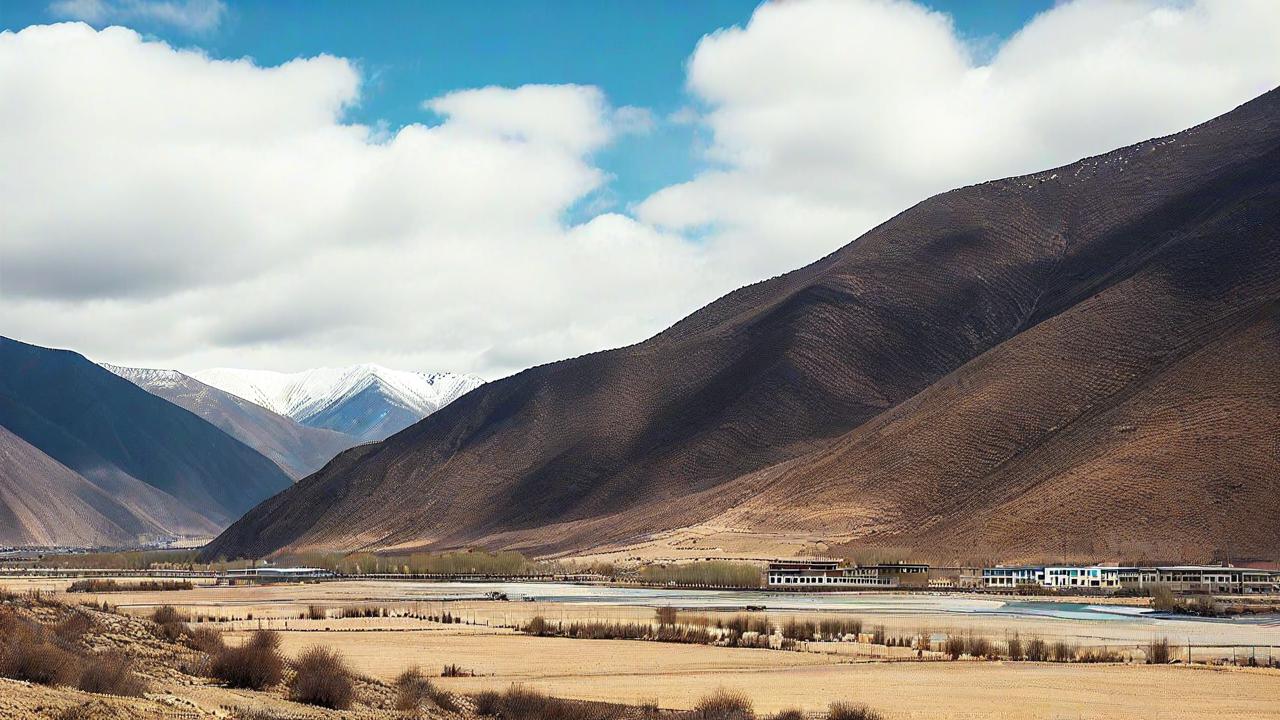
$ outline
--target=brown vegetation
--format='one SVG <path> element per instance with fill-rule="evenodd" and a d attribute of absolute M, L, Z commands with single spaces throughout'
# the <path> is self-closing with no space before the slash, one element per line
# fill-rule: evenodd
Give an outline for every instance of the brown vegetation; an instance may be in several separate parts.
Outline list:
<path fill-rule="evenodd" d="M 194 586 L 190 581 L 182 580 L 147 580 L 134 583 L 121 583 L 111 579 L 87 579 L 74 581 L 68 586 L 68 592 L 97 593 L 120 592 L 142 592 L 191 590 Z"/>
<path fill-rule="evenodd" d="M 335 709 L 348 709 L 355 697 L 354 674 L 339 653 L 331 649 L 317 646 L 306 650 L 292 665 L 294 673 L 288 684 L 288 697 L 293 701 Z"/>
<path fill-rule="evenodd" d="M 450 694 L 436 687 L 422 672 L 420 668 L 415 666 L 399 674 L 394 684 L 397 691 L 395 705 L 396 709 L 405 712 L 416 712 L 424 702 L 430 702 L 441 709 L 450 712 L 455 712 L 460 708 Z"/>
<path fill-rule="evenodd" d="M 213 656 L 209 671 L 212 677 L 222 681 L 229 687 L 259 690 L 277 684 L 282 680 L 285 664 L 279 650 L 279 636 L 274 631 L 255 631 L 246 643 L 237 647 L 227 647 Z"/>
<path fill-rule="evenodd" d="M 147 684 L 135 671 L 135 660 L 119 652 L 109 652 L 89 657 L 76 685 L 79 689 L 89 692 L 122 696 L 141 696 L 147 689 Z"/>
<path fill-rule="evenodd" d="M 698 720 L 752 720 L 755 716 L 753 704 L 748 696 L 740 692 L 721 688 L 699 700 L 692 711 L 691 715 Z"/>

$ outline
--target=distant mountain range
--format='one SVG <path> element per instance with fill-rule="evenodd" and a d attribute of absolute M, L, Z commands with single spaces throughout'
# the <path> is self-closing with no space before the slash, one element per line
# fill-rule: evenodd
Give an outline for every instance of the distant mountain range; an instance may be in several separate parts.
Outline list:
<path fill-rule="evenodd" d="M 260 501 L 289 486 L 292 481 L 275 463 L 195 414 L 147 392 L 71 351 L 47 349 L 0 337 L 0 519 L 0 543 L 12 545 L 40 544 L 123 545 L 214 533 Z"/>
<path fill-rule="evenodd" d="M 48 349 L 0 337 L 0 545 L 127 546 L 215 534 L 250 507 L 325 465 L 343 450 L 413 423 L 481 382 L 469 376 L 403 373 L 372 365 L 288 375 L 222 370 L 209 373 L 268 405 L 299 415 L 306 424 L 177 371 L 98 365 L 71 351 Z"/>
<path fill-rule="evenodd" d="M 208 385 L 178 371 L 120 367 L 103 363 L 103 367 L 152 393 L 194 413 L 272 460 L 293 479 L 299 479 L 319 469 L 339 452 L 359 443 L 359 439 L 339 432 L 306 426 L 242 398 Z"/>
<path fill-rule="evenodd" d="M 449 373 L 429 373 L 393 370 L 373 363 L 341 368 L 323 368 L 294 373 L 219 368 L 193 373 L 195 379 L 310 427 L 331 430 L 353 437 L 359 442 L 381 440 L 417 422 L 482 384 L 483 380 L 475 376 Z"/>
<path fill-rule="evenodd" d="M 253 509 L 204 550 L 206 557 L 261 556 L 285 549 L 429 549 L 476 545 L 546 554 L 629 548 L 658 542 L 715 552 L 791 554 L 852 544 L 900 547 L 925 558 L 1051 558 L 1276 556 L 1280 548 L 1280 91 L 1274 91 L 1200 127 L 1044 172 L 971 186 L 930 198 L 805 268 L 732 292 L 643 343 L 537 367 L 478 388 L 387 441 L 346 451 L 327 467 Z"/>

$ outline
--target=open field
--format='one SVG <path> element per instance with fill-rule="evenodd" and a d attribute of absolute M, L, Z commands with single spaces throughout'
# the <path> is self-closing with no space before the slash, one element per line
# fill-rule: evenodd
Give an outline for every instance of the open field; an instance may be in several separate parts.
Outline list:
<path fill-rule="evenodd" d="M 586 640 L 526 636 L 509 629 L 539 615 L 553 623 L 579 621 L 650 622 L 655 608 L 648 594 L 630 604 L 591 601 L 593 589 L 545 586 L 559 600 L 531 602 L 441 598 L 482 595 L 489 586 L 385 581 L 346 581 L 245 587 L 199 586 L 191 590 L 67 595 L 70 600 L 104 600 L 132 615 L 147 615 L 160 605 L 173 604 L 192 616 L 236 618 L 207 624 L 227 630 L 233 644 L 258 627 L 281 630 L 283 652 L 292 657 L 317 644 L 338 648 L 357 671 L 386 682 L 413 664 L 437 674 L 445 664 L 456 664 L 478 676 L 439 679 L 440 685 L 458 693 L 523 685 L 564 697 L 688 708 L 705 693 L 720 686 L 746 691 L 762 713 L 795 706 L 818 711 L 834 700 L 849 699 L 868 703 L 891 718 L 1203 718 L 1280 718 L 1280 670 L 1142 665 L 1142 646 L 1158 637 L 1169 637 L 1175 658 L 1182 658 L 1190 640 L 1196 662 L 1256 654 L 1261 660 L 1280 655 L 1280 623 L 1263 618 L 1234 622 L 1139 617 L 1122 607 L 1101 614 L 1081 606 L 1048 603 L 1023 606 L 988 597 L 878 594 L 776 598 L 777 603 L 815 602 L 815 609 L 776 609 L 762 613 L 779 626 L 790 618 L 858 617 L 867 628 L 883 625 L 888 635 L 980 634 L 999 641 L 1013 634 L 1114 650 L 1135 663 L 1099 665 L 961 660 L 957 662 L 882 661 L 884 657 L 912 658 L 913 650 L 850 642 L 802 643 L 803 652 L 618 640 Z M 68 580 L 0 579 L 0 586 L 19 591 L 38 587 L 60 593 Z M 681 611 L 685 620 L 726 620 L 742 611 L 695 606 Z M 342 608 L 383 607 L 394 617 L 339 618 Z M 447 612 L 463 621 L 447 625 L 422 618 Z M 324 619 L 300 619 L 313 605 L 330 615 Z M 828 603 L 837 601 L 856 609 L 836 611 Z M 569 592 L 582 593 L 577 601 L 564 599 Z"/>

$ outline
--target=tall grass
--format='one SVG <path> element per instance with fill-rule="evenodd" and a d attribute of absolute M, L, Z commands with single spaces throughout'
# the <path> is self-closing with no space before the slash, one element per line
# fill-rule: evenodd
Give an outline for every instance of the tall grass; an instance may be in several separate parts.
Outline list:
<path fill-rule="evenodd" d="M 883 720 L 883 715 L 863 705 L 846 702 L 835 702 L 830 705 L 827 714 L 827 720 Z"/>
<path fill-rule="evenodd" d="M 1168 664 L 1170 661 L 1170 647 L 1168 639 L 1163 637 L 1158 640 L 1153 640 L 1145 647 L 1146 664 Z"/>
<path fill-rule="evenodd" d="M 670 585 L 757 588 L 763 586 L 764 578 L 762 569 L 755 564 L 715 560 L 710 561 L 656 565 L 648 565 L 640 568 L 639 576 L 642 581 L 653 584 Z"/>

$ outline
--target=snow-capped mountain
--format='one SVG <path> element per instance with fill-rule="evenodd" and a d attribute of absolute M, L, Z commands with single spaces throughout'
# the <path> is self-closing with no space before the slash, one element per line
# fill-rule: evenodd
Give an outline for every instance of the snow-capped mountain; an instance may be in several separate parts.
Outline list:
<path fill-rule="evenodd" d="M 483 383 L 482 379 L 472 375 L 448 373 L 429 373 L 394 370 L 374 364 L 364 364 L 343 368 L 321 368 L 294 373 L 220 368 L 192 373 L 196 379 L 309 426 L 339 431 L 364 441 L 381 440 L 418 421 Z"/>
<path fill-rule="evenodd" d="M 99 363 L 102 367 L 150 392 L 196 414 L 271 459 L 295 480 L 314 472 L 340 452 L 361 441 L 339 432 L 308 426 L 253 402 L 174 370 L 135 368 Z"/>

